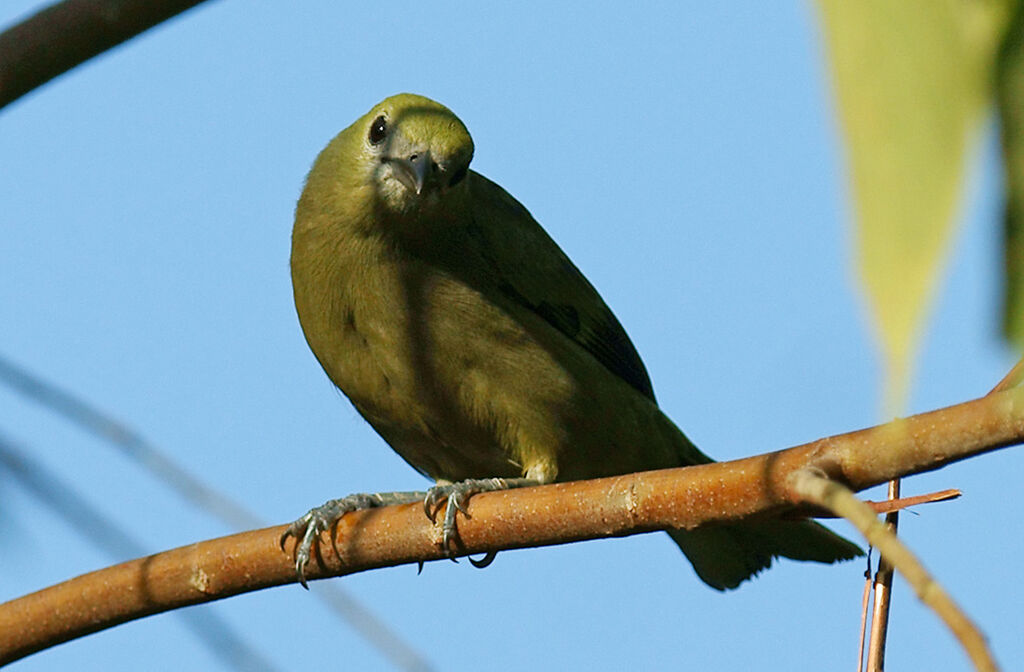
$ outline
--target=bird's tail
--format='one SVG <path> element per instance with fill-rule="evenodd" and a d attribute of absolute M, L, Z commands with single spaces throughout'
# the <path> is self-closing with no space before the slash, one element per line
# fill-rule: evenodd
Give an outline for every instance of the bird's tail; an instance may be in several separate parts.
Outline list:
<path fill-rule="evenodd" d="M 719 590 L 734 589 L 742 582 L 770 566 L 773 558 L 784 557 L 796 560 L 829 563 L 850 559 L 864 555 L 860 547 L 814 521 L 759 518 L 724 524 L 707 525 L 691 530 L 669 530 L 669 534 L 692 563 L 698 576 L 707 584 Z M 661 422 L 656 424 L 672 444 L 676 456 L 683 465 L 707 464 L 714 461 L 699 450 L 664 414 L 660 414 Z"/>
<path fill-rule="evenodd" d="M 721 590 L 736 588 L 740 583 L 770 566 L 774 557 L 785 557 L 796 560 L 829 563 L 861 556 L 863 552 L 858 546 L 813 521 L 761 520 L 706 526 L 692 530 L 669 530 L 669 534 L 691 562 L 698 576 L 711 587 Z"/>

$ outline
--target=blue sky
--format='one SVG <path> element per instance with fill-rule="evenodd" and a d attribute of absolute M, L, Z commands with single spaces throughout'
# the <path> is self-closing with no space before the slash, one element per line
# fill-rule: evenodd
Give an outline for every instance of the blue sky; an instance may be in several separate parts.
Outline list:
<path fill-rule="evenodd" d="M 651 3 L 635 8 L 577 3 L 457 4 L 308 2 L 297 5 L 225 0 L 202 6 L 52 82 L 0 113 L 0 353 L 125 420 L 205 479 L 272 522 L 285 523 L 325 499 L 357 491 L 420 489 L 427 484 L 378 438 L 327 380 L 306 347 L 293 311 L 287 263 L 293 207 L 312 159 L 329 139 L 383 97 L 403 90 L 428 95 L 453 108 L 475 136 L 474 167 L 519 198 L 602 292 L 643 355 L 663 409 L 710 455 L 728 460 L 880 422 L 879 370 L 849 252 L 850 209 L 815 9 L 811 3 Z M 485 571 L 445 562 L 365 573 L 340 580 L 341 586 L 386 621 L 437 668 L 533 669 L 850 669 L 854 663 L 863 563 L 827 567 L 785 562 L 725 596 L 703 586 L 665 534 L 651 535 L 504 553 Z M 981 625 L 1003 663 L 1023 658 L 1017 566 L 1024 544 L 1009 522 L 1024 517 L 1015 486 L 1024 458 L 1012 448 L 905 482 L 907 494 L 960 486 L 966 497 L 903 517 L 904 537 Z M 996 142 L 990 131 L 975 151 L 962 224 L 920 357 L 910 411 L 922 411 L 982 395 L 1016 359 L 997 339 L 999 188 Z M 0 428 L 155 552 L 227 533 L 230 529 L 184 503 L 113 450 L 5 389 L 0 389 Z M 388 670 L 385 658 L 295 585 L 209 605 L 280 669 L 324 665 Z M 113 562 L 4 476 L 1 599 L 11 598 Z M 170 614 L 149 618 L 39 653 L 11 670 L 223 669 Z M 888 648 L 891 669 L 969 669 L 952 638 L 899 581 Z M 11 0 L 0 19 L 13 22 L 40 5 Z"/>

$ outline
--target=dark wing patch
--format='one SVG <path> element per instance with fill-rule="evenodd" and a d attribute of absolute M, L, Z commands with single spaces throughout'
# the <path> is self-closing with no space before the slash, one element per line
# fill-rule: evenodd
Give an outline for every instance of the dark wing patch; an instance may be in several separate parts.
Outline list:
<path fill-rule="evenodd" d="M 544 301 L 535 307 L 535 311 L 562 332 L 574 340 L 578 340 L 581 330 L 581 324 L 579 314 L 571 305 L 557 305 Z"/>
<path fill-rule="evenodd" d="M 567 337 L 580 345 L 611 371 L 650 399 L 654 400 L 653 388 L 643 362 L 622 326 L 591 284 L 523 206 L 498 185 L 471 170 L 474 211 L 474 226 L 471 234 L 480 240 L 479 250 L 489 268 L 498 275 L 494 280 L 501 291 L 512 300 L 538 314 Z M 501 250 L 500 255 L 492 254 L 490 250 Z"/>

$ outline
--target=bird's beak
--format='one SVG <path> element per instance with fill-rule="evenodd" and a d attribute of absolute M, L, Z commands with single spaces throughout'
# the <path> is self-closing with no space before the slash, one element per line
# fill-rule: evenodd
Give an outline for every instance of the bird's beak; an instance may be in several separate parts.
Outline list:
<path fill-rule="evenodd" d="M 422 191 L 427 180 L 431 175 L 433 163 L 429 149 L 422 152 L 413 153 L 408 158 L 394 158 L 390 160 L 394 168 L 394 175 L 402 184 L 419 195 Z"/>

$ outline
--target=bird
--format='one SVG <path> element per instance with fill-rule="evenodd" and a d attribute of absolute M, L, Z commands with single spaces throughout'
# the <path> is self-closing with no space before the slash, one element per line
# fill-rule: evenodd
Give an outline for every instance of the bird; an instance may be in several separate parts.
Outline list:
<path fill-rule="evenodd" d="M 443 543 L 447 549 L 456 535 L 456 514 L 473 494 L 488 490 L 594 478 L 711 462 L 659 408 L 647 370 L 624 328 L 588 280 L 524 207 L 500 186 L 470 168 L 475 145 L 464 123 L 442 103 L 408 93 L 388 97 L 334 137 L 315 159 L 296 207 L 290 261 L 295 306 L 305 339 L 326 374 L 360 414 L 403 459 L 437 484 L 426 492 L 361 494 L 328 501 L 292 523 L 280 539 L 296 538 L 295 563 L 300 583 L 318 537 L 348 511 L 423 499 L 428 516 L 446 500 Z M 705 584 L 719 590 L 731 589 L 770 566 L 774 557 L 829 563 L 862 555 L 859 546 L 810 520 L 763 519 L 667 530 Z"/>

